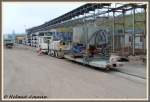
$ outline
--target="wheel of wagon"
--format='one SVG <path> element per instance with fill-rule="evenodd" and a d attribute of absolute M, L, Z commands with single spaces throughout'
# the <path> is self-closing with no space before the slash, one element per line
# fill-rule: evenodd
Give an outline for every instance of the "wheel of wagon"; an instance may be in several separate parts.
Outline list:
<path fill-rule="evenodd" d="M 54 51 L 51 51 L 51 56 L 54 56 Z"/>
<path fill-rule="evenodd" d="M 57 58 L 61 57 L 60 56 L 59 51 L 57 51 Z"/>
<path fill-rule="evenodd" d="M 63 58 L 62 52 L 60 51 L 58 51 L 58 58 Z"/>
<path fill-rule="evenodd" d="M 51 54 L 49 50 L 48 54 L 50 57 Z"/>
<path fill-rule="evenodd" d="M 51 53 L 50 52 L 49 50 L 48 53 L 49 57 Z"/>
<path fill-rule="evenodd" d="M 55 57 L 55 51 L 53 51 L 53 57 Z"/>
<path fill-rule="evenodd" d="M 58 53 L 59 52 L 55 51 L 55 57 L 58 57 Z"/>
<path fill-rule="evenodd" d="M 110 66 L 108 66 L 110 65 L 106 66 L 105 71 L 109 71 L 110 70 Z"/>
<path fill-rule="evenodd" d="M 107 71 L 108 71 L 111 69 L 109 68 L 104 69 Z"/>

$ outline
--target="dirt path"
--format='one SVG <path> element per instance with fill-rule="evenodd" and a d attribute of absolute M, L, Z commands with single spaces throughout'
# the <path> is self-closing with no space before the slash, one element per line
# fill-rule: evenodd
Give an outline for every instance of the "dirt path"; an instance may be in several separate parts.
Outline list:
<path fill-rule="evenodd" d="M 96 70 L 68 61 L 64 59 L 59 59 L 48 56 L 47 55 L 39 56 L 37 54 L 34 50 L 27 48 L 15 48 L 13 49 L 4 49 L 4 95 L 16 94 L 21 95 L 44 95 L 48 97 L 49 98 L 145 98 L 146 96 L 146 81 L 135 80 L 133 79 L 129 80 L 128 76 L 124 76 L 115 74 L 110 72 L 110 73 L 105 72 L 100 70 Z"/>

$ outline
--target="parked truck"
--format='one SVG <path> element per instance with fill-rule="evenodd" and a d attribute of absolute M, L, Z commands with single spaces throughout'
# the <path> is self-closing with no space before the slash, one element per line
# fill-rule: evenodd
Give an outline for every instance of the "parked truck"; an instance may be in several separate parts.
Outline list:
<path fill-rule="evenodd" d="M 49 47 L 48 43 L 50 41 L 51 43 L 52 37 L 53 36 L 40 36 L 38 37 L 37 50 L 40 50 L 44 53 L 48 53 L 48 45 Z"/>
<path fill-rule="evenodd" d="M 14 44 L 12 39 L 5 39 L 4 42 L 5 47 L 8 48 L 13 48 Z"/>
<path fill-rule="evenodd" d="M 47 53 L 48 55 L 60 58 L 63 58 L 65 53 L 67 53 L 71 48 L 71 40 L 67 40 L 63 38 L 60 38 L 62 37 L 56 39 L 54 35 L 49 35 L 51 36 L 39 36 L 38 39 L 38 50 L 40 50 L 44 53 Z"/>

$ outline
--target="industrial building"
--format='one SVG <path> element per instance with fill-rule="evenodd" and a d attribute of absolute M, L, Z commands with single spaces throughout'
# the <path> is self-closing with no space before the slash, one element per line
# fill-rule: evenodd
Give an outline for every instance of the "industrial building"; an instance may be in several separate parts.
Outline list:
<path fill-rule="evenodd" d="M 75 9 L 63 15 L 43 24 L 26 30 L 27 34 L 27 39 L 26 44 L 35 47 L 39 47 L 38 42 L 39 42 L 38 37 L 42 34 L 47 34 L 47 36 L 52 36 L 55 41 L 64 39 L 62 40 L 67 41 L 63 38 L 67 33 L 70 38 L 69 37 L 70 40 L 69 45 L 71 45 L 70 51 L 78 49 L 80 49 L 80 51 L 75 53 L 77 54 L 76 55 L 72 53 L 73 56 L 83 57 L 82 61 L 85 63 L 91 63 L 88 61 L 93 61 L 93 59 L 97 58 L 98 55 L 99 59 L 105 58 L 103 59 L 108 60 L 108 56 L 110 57 L 112 53 L 114 53 L 120 56 L 141 55 L 146 55 L 146 27 L 147 29 L 146 22 L 146 13 L 147 11 L 146 4 L 132 3 L 127 4 L 113 3 L 88 3 Z M 51 55 L 56 56 L 58 56 L 60 51 L 55 51 L 55 46 L 53 52 L 48 51 Z M 51 49 L 50 47 L 44 48 L 44 50 L 47 49 Z M 46 35 L 41 35 L 44 36 Z M 46 46 L 48 45 L 43 45 Z"/>
<path fill-rule="evenodd" d="M 22 35 L 16 35 L 15 43 L 16 42 L 18 44 L 25 44 L 26 40 L 26 35 L 20 34 Z"/>

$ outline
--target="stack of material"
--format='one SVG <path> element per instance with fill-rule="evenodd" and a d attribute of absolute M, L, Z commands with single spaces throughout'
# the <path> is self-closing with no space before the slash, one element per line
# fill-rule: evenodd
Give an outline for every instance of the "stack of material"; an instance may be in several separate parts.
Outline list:
<path fill-rule="evenodd" d="M 81 44 L 77 44 L 72 47 L 71 51 L 73 55 L 72 57 L 77 58 L 82 58 L 84 53 L 85 53 L 85 46 Z"/>
<path fill-rule="evenodd" d="M 146 63 L 146 56 L 145 55 L 141 55 L 141 60 L 142 60 L 145 65 Z"/>
<path fill-rule="evenodd" d="M 143 62 L 141 63 L 146 63 L 146 56 L 145 55 L 141 55 L 139 56 L 130 56 L 128 57 L 130 61 L 131 62 L 140 63 Z"/>
<path fill-rule="evenodd" d="M 137 61 L 141 60 L 140 56 L 129 56 L 130 61 Z"/>
<path fill-rule="evenodd" d="M 118 62 L 128 62 L 129 60 L 127 57 L 121 56 L 117 53 L 111 53 L 110 60 L 111 63 Z"/>

